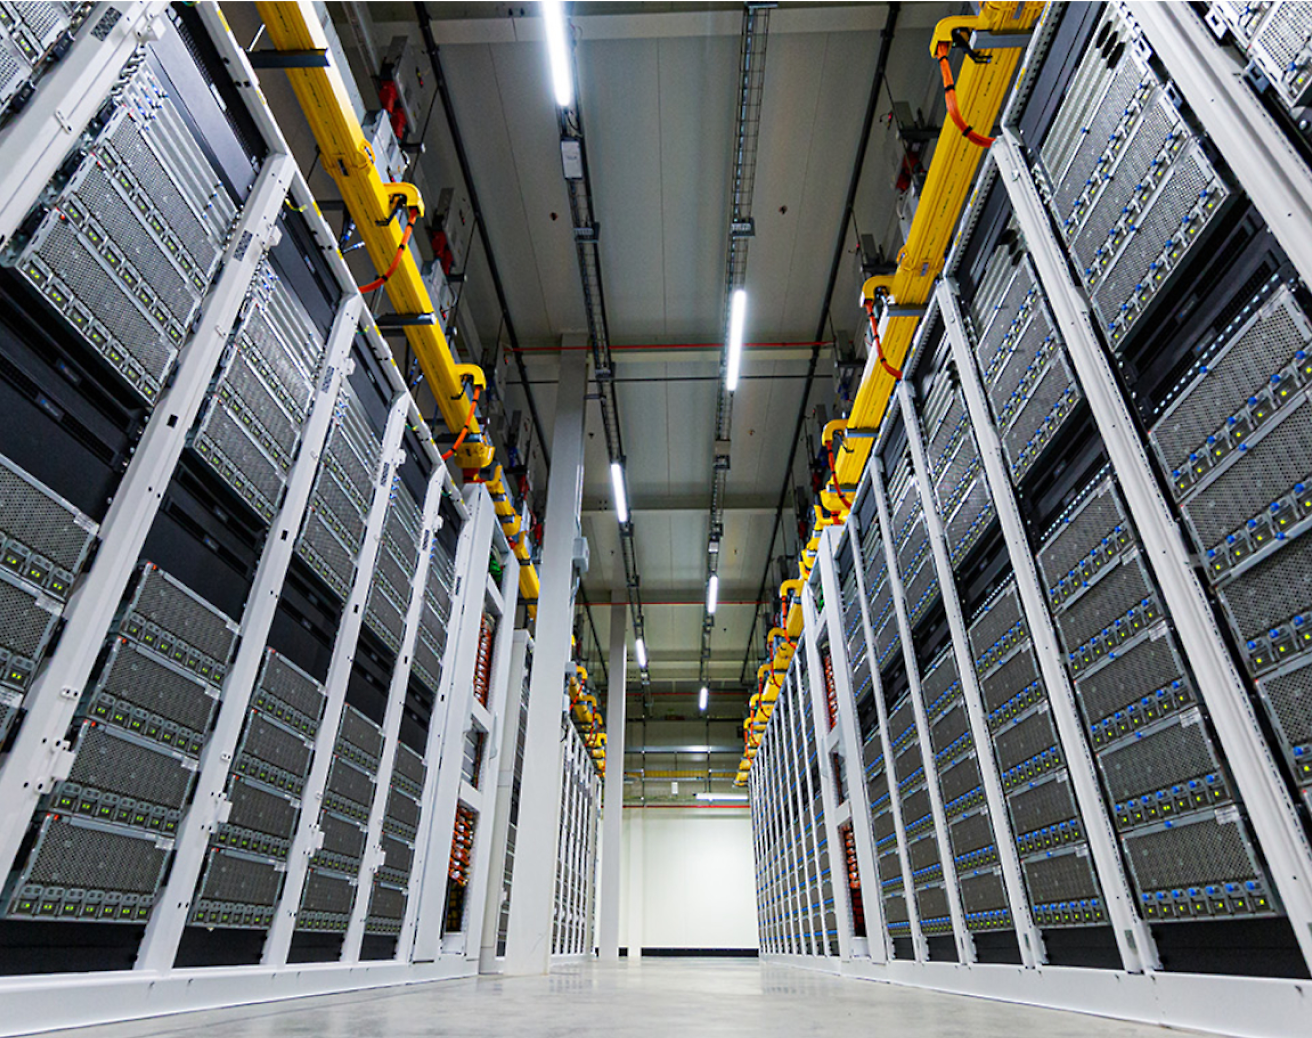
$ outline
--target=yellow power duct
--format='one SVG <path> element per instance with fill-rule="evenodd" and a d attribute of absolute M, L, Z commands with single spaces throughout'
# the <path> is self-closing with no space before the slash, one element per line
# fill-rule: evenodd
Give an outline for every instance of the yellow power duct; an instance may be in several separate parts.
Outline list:
<path fill-rule="evenodd" d="M 902 308 L 924 307 L 944 266 L 946 255 L 984 151 L 966 138 L 953 121 L 945 121 L 895 274 L 870 278 L 863 285 L 863 298 L 869 303 L 882 296 Z M 843 433 L 842 448 L 836 452 L 834 478 L 845 493 L 859 484 L 898 379 L 872 358 L 847 419 L 827 423 L 821 438 L 828 448 L 839 431 Z M 1024 48 L 984 48 L 978 51 L 986 62 L 965 61 L 954 88 L 961 114 L 968 125 L 987 129 L 995 124 Z M 977 15 L 948 18 L 938 22 L 930 42 L 930 56 L 937 60 L 939 44 L 951 44 L 953 31 L 981 31 L 996 34 L 1028 33 L 1042 14 L 1044 3 L 986 0 Z M 797 589 L 798 599 L 786 612 L 787 634 L 796 640 L 802 633 L 804 623 L 799 593 L 813 566 L 821 528 L 845 520 L 847 509 L 839 496 L 827 489 L 821 493 L 821 503 L 834 517 L 823 521 L 818 511 L 812 534 L 799 561 L 799 578 L 781 584 L 781 597 L 787 606 L 790 590 Z M 893 368 L 902 369 L 919 322 L 919 314 L 887 316 L 880 336 L 884 357 Z M 744 755 L 736 785 L 745 785 L 754 751 Z"/>
<path fill-rule="evenodd" d="M 389 299 L 397 314 L 413 316 L 435 313 L 436 309 L 424 283 L 413 251 L 405 242 L 398 211 L 414 207 L 422 215 L 423 203 L 414 185 L 383 182 L 338 68 L 329 65 L 287 69 L 287 74 L 317 142 L 323 166 L 332 177 L 376 269 L 383 273 L 396 264 L 385 284 Z M 486 384 L 478 366 L 457 364 L 439 324 L 409 326 L 404 331 L 450 433 L 465 436 L 454 454 L 455 463 L 467 471 L 482 471 L 493 462 L 494 449 L 483 433 L 474 410 L 475 388 Z M 262 0 L 256 4 L 273 47 L 280 51 L 328 53 L 329 43 L 311 3 Z M 507 523 L 505 510 L 498 508 L 503 526 L 513 526 L 517 536 L 506 530 L 520 563 L 520 595 L 533 615 L 540 585 L 530 557 L 527 537 L 517 524 Z M 498 469 L 488 487 L 495 500 L 499 493 L 510 513 L 514 514 Z"/>
<path fill-rule="evenodd" d="M 952 122 L 945 120 L 908 236 L 893 276 L 869 278 L 862 290 L 865 298 L 872 301 L 877 293 L 885 293 L 900 307 L 924 307 L 945 262 L 946 254 L 984 151 L 966 139 Z M 987 64 L 966 60 L 954 87 L 964 121 L 981 129 L 994 126 L 1016 69 L 1024 52 L 1023 47 L 983 49 Z M 897 381 L 882 365 L 872 364 L 858 391 L 848 422 L 844 448 L 837 457 L 839 485 L 856 486 L 864 472 L 876 433 Z M 1044 5 L 1037 2 L 1014 3 L 992 0 L 983 4 L 979 14 L 940 21 L 931 40 L 931 56 L 935 56 L 939 42 L 950 42 L 953 29 L 979 30 L 998 34 L 1028 32 L 1038 20 Z M 881 335 L 885 357 L 893 367 L 902 368 L 919 321 L 918 315 L 888 317 Z"/>

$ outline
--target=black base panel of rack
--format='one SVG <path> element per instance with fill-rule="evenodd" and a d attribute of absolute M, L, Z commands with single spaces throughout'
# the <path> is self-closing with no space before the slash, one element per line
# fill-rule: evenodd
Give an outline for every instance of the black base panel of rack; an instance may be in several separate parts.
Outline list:
<path fill-rule="evenodd" d="M 297 930 L 293 933 L 287 963 L 335 962 L 340 960 L 345 934 L 335 933 Z"/>
<path fill-rule="evenodd" d="M 408 428 L 403 434 L 402 445 L 405 455 L 405 461 L 397 468 L 397 473 L 418 504 L 422 507 L 427 491 L 427 483 L 432 471 L 431 461 L 419 442 L 417 435 Z"/>
<path fill-rule="evenodd" d="M 145 925 L 125 924 L 106 925 L 97 923 L 2 920 L 0 924 L 0 976 L 12 975 L 131 970 L 145 929 Z"/>
<path fill-rule="evenodd" d="M 365 626 L 361 625 L 359 641 L 347 685 L 346 702 L 357 709 L 376 724 L 382 725 L 387 703 L 389 686 L 396 661 L 395 655 Z"/>
<path fill-rule="evenodd" d="M 896 937 L 892 939 L 893 951 L 893 958 L 900 961 L 911 961 L 915 959 L 914 947 L 911 937 Z"/>
<path fill-rule="evenodd" d="M 320 682 L 326 678 L 334 642 L 341 618 L 341 607 L 303 561 L 293 554 L 270 632 L 268 645 Z"/>
<path fill-rule="evenodd" d="M 361 961 L 382 961 L 395 959 L 399 938 L 395 935 L 375 934 L 364 934 L 360 954 Z"/>
<path fill-rule="evenodd" d="M 412 674 L 408 686 L 403 710 L 399 735 L 399 741 L 421 756 L 425 756 L 435 697 L 434 693 Z"/>
<path fill-rule="evenodd" d="M 1018 490 L 1018 497 L 1024 519 L 1035 541 L 1042 541 L 1044 534 L 1072 500 L 1107 462 L 1101 438 L 1086 402 L 1081 401 L 1045 449 L 1040 460 L 1030 469 Z"/>
<path fill-rule="evenodd" d="M 1295 933 L 1287 918 L 1196 920 L 1155 924 L 1151 928 L 1164 969 L 1171 972 L 1300 979 L 1306 980 L 1312 977 L 1299 947 Z"/>
<path fill-rule="evenodd" d="M 217 501 L 205 499 L 205 488 L 197 486 L 180 475 L 171 483 L 141 553 L 231 618 L 241 617 L 248 597 L 258 556 L 258 538 L 241 529 L 236 516 L 228 511 L 226 524 L 216 511 Z"/>
<path fill-rule="evenodd" d="M 954 936 L 949 935 L 926 936 L 926 944 L 930 962 L 958 962 L 959 958 Z"/>
<path fill-rule="evenodd" d="M 949 642 L 951 635 L 941 594 L 939 594 L 935 602 L 912 628 L 912 637 L 918 668 L 923 672 L 927 667 Z"/>
<path fill-rule="evenodd" d="M 718 957 L 743 958 L 758 958 L 760 953 L 756 948 L 723 948 L 643 947 L 640 954 L 644 957 Z"/>
<path fill-rule="evenodd" d="M 1121 970 L 1122 961 L 1113 930 L 1111 926 L 1093 926 L 1048 929 L 1041 931 L 1049 965 Z"/>
<path fill-rule="evenodd" d="M 255 965 L 260 962 L 267 932 L 263 930 L 231 929 L 211 929 L 189 926 L 184 929 L 173 964 L 174 968 Z"/>
<path fill-rule="evenodd" d="M 1188 372 L 1200 353 L 1250 302 L 1260 287 L 1280 272 L 1290 273 L 1284 255 L 1251 204 L 1238 206 L 1210 231 L 1208 247 L 1191 251 L 1189 265 L 1180 277 L 1173 277 L 1154 304 L 1153 319 L 1138 323 L 1120 346 L 1120 369 L 1145 422 L 1151 421 L 1154 410 Z"/>
<path fill-rule="evenodd" d="M 1015 930 L 1000 930 L 996 931 L 979 932 L 972 934 L 977 963 L 1022 965 L 1022 958 L 1018 938 Z"/>
<path fill-rule="evenodd" d="M 37 296 L 8 267 L 0 272 L 0 405 L 0 439 L 7 457 L 97 521 L 103 520 L 110 499 L 121 477 L 121 470 L 145 420 L 147 412 L 135 395 L 121 386 L 112 369 L 60 320 L 40 320 L 41 308 L 28 303 Z"/>
<path fill-rule="evenodd" d="M 1000 525 L 995 516 L 957 568 L 956 577 L 962 612 L 966 617 L 973 616 L 993 592 L 996 587 L 1009 577 L 1012 571 L 1012 565 Z"/>

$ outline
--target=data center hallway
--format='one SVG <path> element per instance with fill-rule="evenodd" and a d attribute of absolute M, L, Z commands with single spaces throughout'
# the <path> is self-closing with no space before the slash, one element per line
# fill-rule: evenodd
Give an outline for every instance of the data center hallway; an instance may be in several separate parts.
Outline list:
<path fill-rule="evenodd" d="M 433 1036 L 541 1038 L 711 1036 L 866 1038 L 877 1030 L 917 1038 L 1147 1038 L 1167 1035 L 1162 1028 L 898 986 L 834 977 L 802 970 L 768 966 L 747 960 L 646 960 L 638 964 L 594 964 L 558 969 L 548 976 L 502 979 L 490 977 L 267 1004 L 56 1032 L 69 1038 L 351 1038 Z"/>

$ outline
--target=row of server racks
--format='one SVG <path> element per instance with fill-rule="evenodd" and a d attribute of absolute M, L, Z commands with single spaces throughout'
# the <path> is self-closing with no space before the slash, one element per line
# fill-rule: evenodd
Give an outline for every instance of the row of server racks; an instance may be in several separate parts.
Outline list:
<path fill-rule="evenodd" d="M 270 996 L 340 988 L 347 972 L 319 971 L 309 988 L 293 963 L 345 963 L 355 978 L 467 974 L 476 969 L 497 800 L 493 742 L 507 694 L 519 570 L 484 487 L 458 489 L 380 336 L 230 33 L 214 5 L 0 3 L 0 143 L 7 157 L 0 279 L 0 991 L 10 1009 L 5 1032 L 169 1008 L 146 990 L 174 975 L 198 984 L 188 1002 L 250 998 L 238 966 L 265 970 Z M 114 982 L 99 1007 L 44 996 L 32 973 Z M 205 976 L 235 977 L 227 994 L 205 995 Z"/>
<path fill-rule="evenodd" d="M 1312 537 L 1312 330 L 1311 270 L 1292 259 L 1286 229 L 1264 217 L 1267 181 L 1238 175 L 1200 117 L 1202 69 L 1217 69 L 1239 94 L 1216 98 L 1296 169 L 1310 156 L 1297 125 L 1312 63 L 1312 19 L 1301 4 L 1122 5 L 1070 3 L 1046 12 L 920 328 L 846 524 L 826 531 L 803 598 L 806 628 L 750 775 L 763 953 L 906 979 L 931 975 L 959 989 L 1248 1034 L 1305 1033 L 1294 993 L 1312 961 Z"/>

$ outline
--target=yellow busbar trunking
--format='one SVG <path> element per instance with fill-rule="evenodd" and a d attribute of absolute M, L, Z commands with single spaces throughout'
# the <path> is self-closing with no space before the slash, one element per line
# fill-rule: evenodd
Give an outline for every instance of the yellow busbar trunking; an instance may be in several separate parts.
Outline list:
<path fill-rule="evenodd" d="M 403 315 L 431 314 L 435 310 L 399 217 L 403 211 L 422 216 L 422 201 L 413 185 L 383 182 L 339 70 L 330 63 L 321 66 L 287 69 L 287 74 L 320 149 L 322 164 L 334 180 L 375 267 L 381 272 L 392 271 L 383 282 L 394 310 Z M 458 365 L 439 324 L 407 326 L 405 333 L 448 429 L 460 438 L 453 459 L 463 470 L 481 472 L 493 464 L 494 448 L 482 432 L 476 413 L 477 391 L 484 383 L 483 373 L 474 365 Z M 257 2 L 270 41 L 278 51 L 327 54 L 329 43 L 310 2 Z M 520 562 L 520 596 L 534 612 L 540 582 L 529 556 L 528 538 L 516 513 L 498 468 L 487 481 L 500 520 Z"/>
<path fill-rule="evenodd" d="M 945 120 L 912 223 L 894 274 L 867 279 L 862 296 L 869 309 L 877 298 L 897 308 L 885 318 L 879 349 L 871 355 L 848 419 L 826 425 L 823 442 L 829 448 L 840 431 L 843 441 L 833 453 L 833 482 L 823 490 L 812 535 L 799 560 L 799 579 L 785 581 L 780 590 L 788 638 L 798 639 L 803 627 L 800 592 L 813 564 L 818 534 L 824 527 L 845 520 L 848 509 L 846 497 L 861 479 L 897 381 L 919 323 L 919 310 L 925 306 L 942 271 L 946 254 L 982 158 L 984 150 L 951 120 Z M 967 127 L 986 128 L 994 126 L 1024 51 L 1021 47 L 984 48 L 975 52 L 982 60 L 966 59 L 954 88 L 960 113 Z M 930 43 L 930 58 L 938 61 L 940 44 L 952 45 L 954 33 L 978 31 L 998 35 L 1028 33 L 1042 14 L 1044 3 L 988 0 L 976 15 L 945 19 L 937 24 Z M 746 728 L 763 731 L 769 715 L 759 700 L 752 708 Z M 735 784 L 745 785 L 756 748 L 749 741 Z M 786 663 L 792 654 L 787 642 L 772 639 L 772 661 Z"/>

